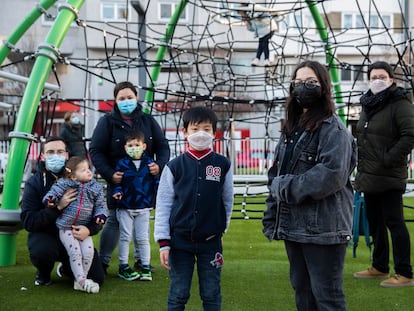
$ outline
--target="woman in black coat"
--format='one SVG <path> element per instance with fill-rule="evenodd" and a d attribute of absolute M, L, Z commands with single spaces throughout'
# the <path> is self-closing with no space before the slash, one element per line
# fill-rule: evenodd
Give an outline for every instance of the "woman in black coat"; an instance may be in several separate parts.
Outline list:
<path fill-rule="evenodd" d="M 136 129 L 144 133 L 145 137 L 145 142 L 147 147 L 146 152 L 154 161 L 149 167 L 151 175 L 158 175 L 169 159 L 170 155 L 170 151 L 168 142 L 162 130 L 156 121 L 151 115 L 143 113 L 141 107 L 138 103 L 137 91 L 133 84 L 129 82 L 122 82 L 115 85 L 114 92 L 114 96 L 115 104 L 113 109 L 110 113 L 103 116 L 98 122 L 93 133 L 89 150 L 92 162 L 98 173 L 107 181 L 107 201 L 109 212 L 109 216 L 102 232 L 100 240 L 100 257 L 105 270 L 108 266 L 113 252 L 119 240 L 119 226 L 116 216 L 116 203 L 112 196 L 113 186 L 122 181 L 122 173 L 115 170 L 117 161 L 126 155 L 124 150 L 125 138 L 125 134 L 131 130 Z"/>

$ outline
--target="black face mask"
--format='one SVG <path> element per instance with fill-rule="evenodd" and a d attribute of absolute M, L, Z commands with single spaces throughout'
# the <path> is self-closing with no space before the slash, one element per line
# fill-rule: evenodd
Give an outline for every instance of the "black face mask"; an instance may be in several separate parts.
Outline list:
<path fill-rule="evenodd" d="M 310 108 L 314 103 L 320 99 L 321 95 L 321 90 L 320 86 L 315 86 L 312 88 L 308 88 L 305 84 L 301 84 L 301 85 L 294 87 L 294 88 L 292 92 L 293 97 L 295 98 L 300 107 L 305 108 Z"/>

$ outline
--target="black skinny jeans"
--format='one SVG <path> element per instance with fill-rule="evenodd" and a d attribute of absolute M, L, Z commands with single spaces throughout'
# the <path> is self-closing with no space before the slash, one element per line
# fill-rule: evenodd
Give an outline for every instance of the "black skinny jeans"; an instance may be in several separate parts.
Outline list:
<path fill-rule="evenodd" d="M 260 59 L 262 53 L 264 53 L 264 58 L 268 60 L 269 58 L 269 41 L 273 35 L 273 32 L 270 32 L 270 33 L 259 39 L 258 50 L 257 48 L 256 58 Z"/>
<path fill-rule="evenodd" d="M 385 273 L 389 273 L 389 253 L 390 249 L 389 244 L 387 228 L 389 229 L 391 236 L 395 274 L 396 273 L 411 279 L 413 275 L 410 260 L 410 238 L 403 214 L 403 206 L 402 197 L 403 191 L 399 190 L 390 190 L 379 193 L 364 193 L 366 207 L 366 211 L 369 224 L 370 233 L 373 238 L 374 246 L 372 266 L 378 270 Z"/>

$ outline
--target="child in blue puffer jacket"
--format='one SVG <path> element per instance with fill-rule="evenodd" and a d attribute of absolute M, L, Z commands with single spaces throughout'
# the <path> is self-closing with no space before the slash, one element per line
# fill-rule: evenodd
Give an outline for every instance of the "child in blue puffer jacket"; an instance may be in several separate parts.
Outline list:
<path fill-rule="evenodd" d="M 150 242 L 149 238 L 150 226 L 150 213 L 153 208 L 155 196 L 157 189 L 159 180 L 158 175 L 152 175 L 150 172 L 150 164 L 154 162 L 145 152 L 147 146 L 145 142 L 145 137 L 144 133 L 138 130 L 132 130 L 125 135 L 125 143 L 124 147 L 127 155 L 119 160 L 115 169 L 123 174 L 121 183 L 115 185 L 113 189 L 113 197 L 117 202 L 116 216 L 119 223 L 119 229 L 120 233 L 119 242 L 119 269 L 118 276 L 126 280 L 131 281 L 137 279 L 141 281 L 152 281 L 152 276 L 150 262 Z M 129 245 L 132 239 L 134 239 L 142 265 L 142 269 L 140 274 L 134 271 L 130 268 L 128 263 L 129 253 Z"/>

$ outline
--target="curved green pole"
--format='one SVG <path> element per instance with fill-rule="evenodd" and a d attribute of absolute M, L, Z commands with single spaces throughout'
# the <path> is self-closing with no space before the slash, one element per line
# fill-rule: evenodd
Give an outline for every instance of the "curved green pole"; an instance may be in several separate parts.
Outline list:
<path fill-rule="evenodd" d="M 23 21 L 7 39 L 6 42 L 12 45 L 15 45 L 25 33 L 42 14 L 42 11 L 37 6 L 29 13 Z M 10 52 L 11 48 L 5 43 L 0 49 L 0 64 L 2 64 Z M 44 10 L 48 10 L 57 0 L 44 0 L 40 2 L 39 6 L 43 8 Z"/>
<path fill-rule="evenodd" d="M 329 65 L 329 71 L 331 78 L 333 86 L 335 99 L 337 104 L 343 103 L 343 100 L 341 92 L 341 87 L 339 83 L 339 76 L 338 71 L 332 49 L 328 41 L 329 39 L 325 24 L 317 8 L 316 1 L 312 0 L 305 0 L 308 5 L 322 41 L 325 42 L 325 46 L 326 60 Z M 343 110 L 341 107 L 338 112 L 342 120 L 345 124 L 346 120 L 344 116 Z"/>
<path fill-rule="evenodd" d="M 151 81 L 148 86 L 148 89 L 146 93 L 144 105 L 142 110 L 149 115 L 150 109 L 153 103 L 154 97 L 154 91 L 153 89 L 157 83 L 159 74 L 161 70 L 161 62 L 163 61 L 165 54 L 167 50 L 167 46 L 171 39 L 175 30 L 176 25 L 181 15 L 184 10 L 188 0 L 180 0 L 171 18 L 162 41 L 161 45 L 158 50 L 155 60 L 155 64 L 152 70 L 151 77 Z"/>
<path fill-rule="evenodd" d="M 40 45 L 37 53 L 37 57 L 24 94 L 14 128 L 14 133 L 21 137 L 14 136 L 11 141 L 10 152 L 8 158 L 8 165 L 6 171 L 3 195 L 2 209 L 13 210 L 17 210 L 19 205 L 19 195 L 26 156 L 29 148 L 29 142 L 24 136 L 30 136 L 42 92 L 51 68 L 58 55 L 58 50 L 73 20 L 77 17 L 75 13 L 69 6 L 78 12 L 85 0 L 68 0 L 67 5 L 62 7 L 55 21 L 46 38 L 45 44 Z M 4 233 L 0 232 L 0 266 L 15 265 L 16 257 L 16 235 Z"/>

